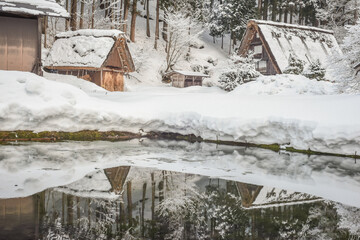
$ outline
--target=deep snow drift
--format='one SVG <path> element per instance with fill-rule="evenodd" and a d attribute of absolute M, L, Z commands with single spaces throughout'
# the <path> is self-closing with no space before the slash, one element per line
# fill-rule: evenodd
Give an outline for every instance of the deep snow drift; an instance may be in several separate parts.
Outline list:
<path fill-rule="evenodd" d="M 268 144 L 277 143 L 292 146 L 299 149 L 309 149 L 326 152 L 353 154 L 360 149 L 360 111 L 355 111 L 359 108 L 360 95 L 262 95 L 245 95 L 233 93 L 226 93 L 216 88 L 209 88 L 193 87 L 185 89 L 165 88 L 149 88 L 145 91 L 131 92 L 99 92 L 94 96 L 90 96 L 83 91 L 73 86 L 48 80 L 30 73 L 4 71 L 0 71 L 0 122 L 1 130 L 68 131 L 77 131 L 87 129 L 128 131 L 137 132 L 141 129 L 145 131 L 160 131 L 177 132 L 183 134 L 194 134 L 209 139 L 232 140 L 247 142 Z"/>

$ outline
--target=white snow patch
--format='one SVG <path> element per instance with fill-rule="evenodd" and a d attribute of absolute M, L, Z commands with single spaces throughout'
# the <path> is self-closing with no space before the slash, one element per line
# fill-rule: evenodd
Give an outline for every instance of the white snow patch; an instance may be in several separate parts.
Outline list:
<path fill-rule="evenodd" d="M 312 80 L 300 75 L 280 74 L 282 75 L 266 76 L 262 76 L 254 81 L 241 85 L 234 90 L 231 94 L 248 95 L 330 95 L 336 93 L 337 85 L 333 83 L 329 82 Z"/>

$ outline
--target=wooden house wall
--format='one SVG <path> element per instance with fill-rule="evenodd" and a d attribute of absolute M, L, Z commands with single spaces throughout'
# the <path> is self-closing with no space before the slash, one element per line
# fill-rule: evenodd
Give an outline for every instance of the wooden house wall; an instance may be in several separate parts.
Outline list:
<path fill-rule="evenodd" d="M 265 45 L 262 39 L 261 38 L 261 33 L 256 26 L 250 25 L 252 26 L 248 26 L 248 28 L 242 43 L 241 44 L 239 51 L 239 55 L 246 57 L 249 53 L 249 51 L 254 51 L 257 46 L 261 46 L 262 47 L 262 51 L 258 54 L 254 54 L 254 59 L 258 61 L 257 62 L 255 66 L 258 71 L 264 75 L 274 75 L 278 73 L 269 55 Z M 266 68 L 260 68 L 260 67 L 263 62 L 266 62 Z M 271 49 L 268 50 L 271 51 Z"/>
<path fill-rule="evenodd" d="M 202 86 L 202 83 L 203 77 L 197 76 L 184 75 L 177 73 L 175 73 L 171 75 L 172 85 L 174 87 L 182 88 L 192 86 Z"/>
<path fill-rule="evenodd" d="M 171 76 L 172 84 L 173 87 L 183 88 L 184 86 L 185 76 L 177 73 L 176 73 Z"/>
<path fill-rule="evenodd" d="M 122 73 L 115 72 L 109 71 L 103 71 L 102 75 L 103 74 L 101 87 L 102 87 L 110 91 L 124 91 L 124 78 Z"/>
<path fill-rule="evenodd" d="M 0 239 L 34 239 L 38 229 L 35 228 L 38 227 L 37 221 L 38 219 L 37 196 L 31 196 L 24 198 L 4 199 L 0 199 Z"/>
<path fill-rule="evenodd" d="M 124 38 L 119 38 L 114 45 L 104 65 L 106 67 L 124 71 L 125 72 L 131 72 L 135 71 L 135 69 L 131 55 L 126 43 L 126 39 Z"/>
<path fill-rule="evenodd" d="M 68 75 L 72 75 L 85 80 L 92 82 L 101 87 L 109 91 L 124 91 L 124 77 L 122 72 L 118 72 L 107 70 L 87 70 L 79 69 L 81 70 L 68 68 L 69 69 L 55 70 L 53 71 L 60 74 Z"/>
<path fill-rule="evenodd" d="M 0 70 L 8 70 L 25 71 L 38 73 L 40 70 L 39 66 L 41 59 L 41 48 L 39 26 L 39 19 L 11 17 L 0 16 Z"/>

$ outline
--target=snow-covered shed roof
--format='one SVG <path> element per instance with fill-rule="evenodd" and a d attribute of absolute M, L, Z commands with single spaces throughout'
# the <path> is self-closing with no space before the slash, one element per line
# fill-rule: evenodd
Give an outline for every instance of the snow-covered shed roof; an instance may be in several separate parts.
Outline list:
<path fill-rule="evenodd" d="M 305 65 L 318 59 L 323 66 L 326 66 L 327 57 L 332 54 L 332 51 L 342 52 L 341 51 L 335 38 L 332 31 L 313 27 L 290 24 L 268 21 L 254 20 L 250 20 L 248 24 L 247 32 L 242 43 L 240 47 L 240 54 L 246 54 L 249 48 L 250 43 L 249 39 L 250 32 L 255 30 L 260 36 L 260 38 L 274 65 L 278 73 L 282 73 L 288 65 L 289 56 L 292 54 L 296 56 L 300 59 L 305 62 Z"/>
<path fill-rule="evenodd" d="M 199 72 L 185 71 L 175 70 L 173 71 L 168 73 L 167 75 L 171 75 L 175 73 L 176 73 L 187 76 L 203 77 L 208 77 L 210 76 Z"/>
<path fill-rule="evenodd" d="M 0 13 L 3 12 L 21 15 L 40 16 L 62 17 L 67 18 L 69 17 L 69 13 L 61 6 L 54 0 L 0 0 Z"/>
<path fill-rule="evenodd" d="M 75 67 L 98 68 L 102 67 L 104 63 L 107 59 L 117 40 L 119 38 L 123 36 L 123 32 L 116 30 L 81 29 L 83 30 L 65 32 L 56 35 L 56 40 L 53 45 L 53 46 L 44 62 L 45 67 Z"/>

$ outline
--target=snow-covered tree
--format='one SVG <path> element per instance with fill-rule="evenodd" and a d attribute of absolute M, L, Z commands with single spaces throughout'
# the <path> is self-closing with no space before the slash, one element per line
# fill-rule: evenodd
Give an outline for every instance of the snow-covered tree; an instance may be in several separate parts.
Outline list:
<path fill-rule="evenodd" d="M 251 56 L 244 58 L 237 55 L 233 55 L 230 60 L 228 68 L 224 70 L 224 71 L 220 76 L 219 81 L 221 88 L 227 91 L 232 91 L 238 86 L 242 84 L 255 79 L 261 75 L 255 68 L 254 60 Z"/>
<path fill-rule="evenodd" d="M 359 76 L 355 76 L 354 66 L 360 63 L 360 19 L 356 25 L 350 26 L 347 27 L 348 34 L 345 37 L 343 42 L 340 46 L 343 52 L 342 54 L 336 52 L 330 56 L 330 70 L 333 80 L 337 82 L 342 83 L 343 91 L 350 92 L 360 92 L 360 81 Z"/>
<path fill-rule="evenodd" d="M 209 29 L 210 27 L 210 35 L 215 37 L 222 36 L 225 34 L 230 34 L 230 41 L 240 40 L 245 32 L 248 20 L 255 17 L 255 0 L 225 0 L 224 2 L 216 5 L 215 6 L 211 15 L 210 20 Z"/>
<path fill-rule="evenodd" d="M 288 66 L 284 71 L 285 74 L 292 74 L 299 75 L 303 72 L 305 63 L 294 54 L 290 54 L 288 62 L 289 65 Z"/>
<path fill-rule="evenodd" d="M 318 81 L 324 81 L 325 79 L 325 75 L 326 71 L 325 68 L 323 68 L 319 60 L 318 59 L 315 61 L 311 62 L 307 69 L 303 72 L 303 75 L 310 79 L 314 79 Z"/>
<path fill-rule="evenodd" d="M 165 72 L 169 71 L 176 63 L 180 57 L 185 53 L 185 51 L 191 42 L 198 38 L 199 34 L 201 33 L 201 29 L 197 21 L 188 17 L 182 12 L 168 12 L 165 20 L 169 26 L 167 28 L 168 30 L 167 54 L 166 59 L 167 66 Z"/>

